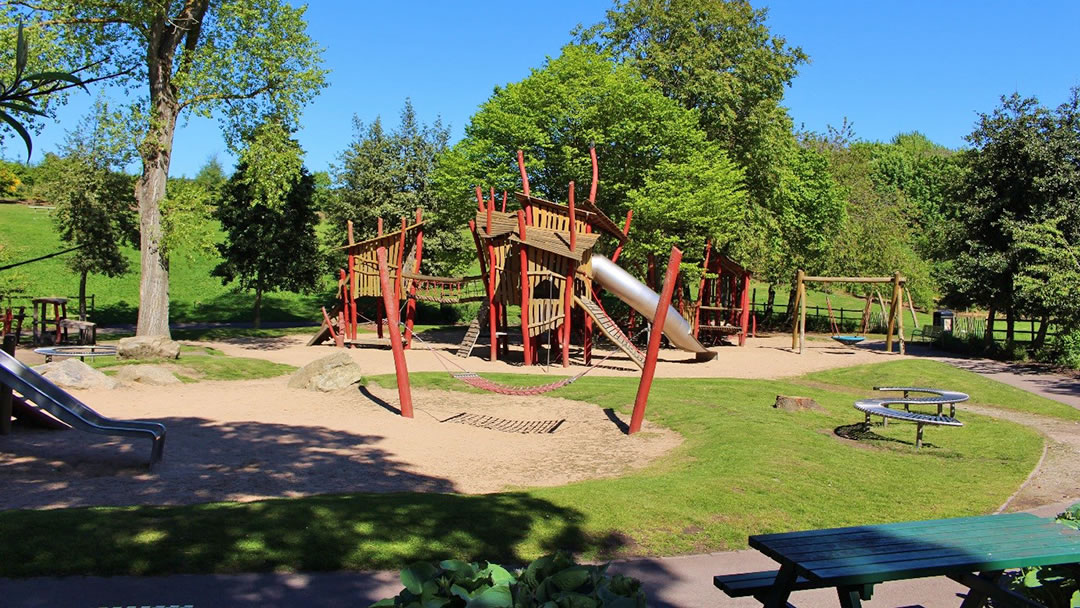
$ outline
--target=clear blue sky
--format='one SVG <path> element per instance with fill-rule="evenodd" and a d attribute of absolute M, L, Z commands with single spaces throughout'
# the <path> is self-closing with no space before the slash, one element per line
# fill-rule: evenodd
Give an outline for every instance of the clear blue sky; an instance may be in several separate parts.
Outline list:
<path fill-rule="evenodd" d="M 784 97 L 796 124 L 819 132 L 848 118 L 862 140 L 887 140 L 898 133 L 918 130 L 940 144 L 959 148 L 974 125 L 977 112 L 991 111 L 1002 94 L 1035 95 L 1047 106 L 1063 102 L 1070 87 L 1080 86 L 1080 55 L 1075 44 L 1080 2 L 1069 0 L 1039 2 L 911 1 L 902 3 L 777 0 L 752 4 L 768 7 L 771 32 L 802 48 L 811 57 Z M 324 47 L 330 85 L 305 112 L 299 139 L 307 154 L 306 164 L 313 170 L 327 169 L 353 138 L 352 115 L 368 123 L 380 114 L 386 124 L 395 125 L 405 97 L 410 97 L 421 120 L 431 123 L 438 115 L 452 127 L 452 139 L 459 139 L 469 118 L 497 85 L 520 80 L 571 39 L 569 32 L 577 23 L 595 24 L 611 5 L 610 0 L 562 0 L 510 3 L 487 0 L 475 2 L 359 3 L 348 0 L 314 0 L 308 8 L 309 33 Z M 233 162 L 226 152 L 216 122 L 197 119 L 180 128 L 176 137 L 172 175 L 192 175 L 215 153 L 230 171 Z M 35 141 L 35 160 L 53 149 L 92 102 L 92 96 L 81 93 Z M 26 158 L 16 137 L 5 141 L 6 158 Z"/>

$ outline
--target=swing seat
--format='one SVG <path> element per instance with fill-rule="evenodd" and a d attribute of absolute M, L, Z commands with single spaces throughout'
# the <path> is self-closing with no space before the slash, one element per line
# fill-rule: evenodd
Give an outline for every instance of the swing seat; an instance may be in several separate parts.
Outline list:
<path fill-rule="evenodd" d="M 862 336 L 856 336 L 834 335 L 832 339 L 846 346 L 853 346 L 860 343 L 866 339 Z"/>

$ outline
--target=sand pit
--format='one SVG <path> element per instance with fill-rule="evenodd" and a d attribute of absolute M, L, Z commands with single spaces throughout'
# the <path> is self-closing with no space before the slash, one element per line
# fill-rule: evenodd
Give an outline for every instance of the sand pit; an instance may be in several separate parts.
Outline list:
<path fill-rule="evenodd" d="M 328 493 L 397 491 L 487 493 L 516 487 L 560 485 L 579 480 L 620 475 L 631 467 L 647 464 L 680 444 L 680 435 L 646 422 L 642 433 L 629 438 L 607 412 L 594 405 L 555 398 L 519 398 L 440 391 L 414 390 L 415 420 L 404 419 L 396 414 L 397 390 L 352 389 L 326 394 L 287 388 L 285 377 L 266 380 L 231 382 L 205 382 L 174 387 L 138 387 L 78 393 L 78 397 L 108 416 L 161 421 L 169 427 L 164 463 L 152 473 L 146 471 L 149 442 L 92 435 L 75 431 L 18 431 L 0 443 L 0 483 L 7 489 L 0 497 L 0 509 L 241 501 Z M 552 434 L 518 434 L 441 421 L 466 411 L 509 420 L 563 420 Z"/>

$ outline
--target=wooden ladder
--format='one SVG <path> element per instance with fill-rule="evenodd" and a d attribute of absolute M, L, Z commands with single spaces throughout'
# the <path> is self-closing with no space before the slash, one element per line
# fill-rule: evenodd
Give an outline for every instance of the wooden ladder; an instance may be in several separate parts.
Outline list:
<path fill-rule="evenodd" d="M 481 329 L 487 321 L 489 310 L 489 304 L 486 300 L 482 302 L 476 318 L 471 322 L 467 331 L 456 352 L 457 356 L 465 358 L 470 357 L 476 343 L 480 337 Z"/>
<path fill-rule="evenodd" d="M 644 368 L 645 356 L 620 329 L 615 322 L 606 312 L 599 303 L 575 296 L 575 300 L 589 316 L 593 318 L 601 332 L 618 348 L 624 352 L 640 368 Z"/>

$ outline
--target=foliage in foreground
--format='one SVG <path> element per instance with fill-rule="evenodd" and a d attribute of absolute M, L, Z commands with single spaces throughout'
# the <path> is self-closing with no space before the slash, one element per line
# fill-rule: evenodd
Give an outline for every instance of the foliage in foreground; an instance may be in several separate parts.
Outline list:
<path fill-rule="evenodd" d="M 401 581 L 405 588 L 397 596 L 376 602 L 370 608 L 421 608 L 431 606 L 446 608 L 630 608 L 644 608 L 646 604 L 640 581 L 623 575 L 606 576 L 607 566 L 578 566 L 568 553 L 560 551 L 535 560 L 523 569 L 513 573 L 498 564 L 467 563 L 459 560 L 445 560 L 436 563 L 420 562 L 401 571 Z"/>
<path fill-rule="evenodd" d="M 1049 608 L 1080 608 L 1080 577 L 1076 572 L 1075 566 L 1056 566 L 1052 567 L 1035 567 L 1022 569 L 1019 575 L 1011 580 L 1011 587 L 1031 599 Z M 1058 515 L 1055 521 L 1075 530 L 1080 530 L 1080 502 Z"/>

